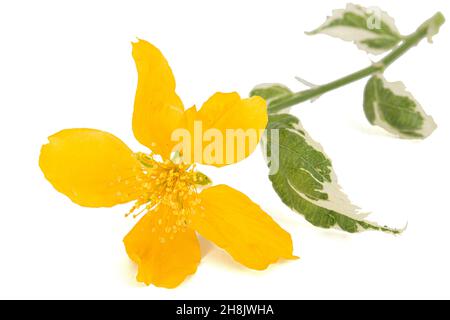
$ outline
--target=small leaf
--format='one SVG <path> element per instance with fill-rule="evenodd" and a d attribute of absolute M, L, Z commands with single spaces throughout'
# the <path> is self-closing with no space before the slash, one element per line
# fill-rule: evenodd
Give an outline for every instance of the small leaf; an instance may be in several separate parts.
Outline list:
<path fill-rule="evenodd" d="M 406 89 L 402 82 L 387 82 L 382 75 L 374 75 L 368 82 L 364 91 L 364 100 L 363 105 L 365 114 L 369 122 L 373 125 L 377 125 L 394 134 L 402 138 L 425 138 L 431 134 L 435 129 L 436 125 L 432 117 L 426 114 L 420 105 Z"/>
<path fill-rule="evenodd" d="M 278 111 L 273 109 L 273 105 L 280 99 L 284 99 L 295 94 L 287 87 L 281 84 L 273 83 L 269 83 L 267 84 L 261 84 L 254 87 L 250 93 L 250 97 L 255 96 L 259 96 L 265 99 L 267 103 L 267 110 L 269 114 L 278 113 Z M 284 108 L 282 112 L 288 112 L 289 108 Z"/>
<path fill-rule="evenodd" d="M 255 87 L 254 87 L 250 93 L 250 97 L 255 96 L 259 96 L 265 99 L 267 103 L 269 103 L 275 99 L 278 98 L 293 94 L 293 93 L 290 89 L 285 86 L 281 84 L 275 84 L 269 83 L 271 84 L 262 84 Z"/>
<path fill-rule="evenodd" d="M 274 189 L 285 204 L 297 212 L 305 216 L 306 220 L 316 226 L 324 228 L 338 228 L 351 233 L 357 232 L 368 229 L 379 230 L 396 234 L 402 231 L 381 226 L 363 219 L 368 215 L 359 213 L 359 209 L 350 202 L 337 183 L 330 159 L 325 155 L 320 146 L 309 137 L 301 127 L 299 120 L 290 114 L 275 114 L 269 116 L 268 132 L 264 141 L 268 165 L 271 169 L 270 179 Z"/>
<path fill-rule="evenodd" d="M 438 12 L 431 18 L 423 23 L 418 29 L 425 28 L 427 29 L 427 39 L 429 43 L 433 43 L 432 39 L 439 31 L 441 26 L 445 23 L 445 19 L 444 15 L 440 12 Z"/>
<path fill-rule="evenodd" d="M 379 54 L 387 51 L 395 47 L 403 39 L 395 26 L 394 21 L 387 13 L 377 8 L 366 8 L 352 4 L 348 4 L 346 9 L 334 10 L 332 16 L 327 18 L 324 24 L 312 32 L 306 32 L 310 35 L 321 33 L 336 37 L 346 41 L 353 41 L 360 49 L 373 54 Z"/>

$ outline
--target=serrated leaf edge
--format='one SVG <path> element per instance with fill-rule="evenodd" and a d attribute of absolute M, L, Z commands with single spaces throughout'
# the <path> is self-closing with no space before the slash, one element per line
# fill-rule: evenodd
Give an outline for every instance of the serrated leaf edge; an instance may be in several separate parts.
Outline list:
<path fill-rule="evenodd" d="M 432 117 L 425 112 L 421 105 L 407 89 L 403 82 L 399 81 L 391 82 L 387 81 L 382 74 L 378 74 L 371 77 L 373 78 L 377 78 L 381 80 L 384 88 L 388 89 L 395 94 L 399 96 L 406 97 L 412 100 L 416 105 L 416 110 L 420 113 L 424 120 L 424 124 L 418 133 L 421 136 L 417 138 L 423 139 L 431 135 L 431 134 L 437 127 L 437 125 Z M 405 139 L 410 139 L 415 138 L 401 132 L 397 129 L 389 125 L 387 121 L 385 121 L 383 116 L 380 112 L 377 103 L 375 102 L 374 110 L 375 118 L 372 124 L 380 127 L 384 129 L 390 133 L 400 138 Z"/>
<path fill-rule="evenodd" d="M 330 24 L 334 21 L 342 18 L 345 13 L 350 12 L 361 14 L 366 14 L 367 8 L 350 3 L 348 3 L 345 9 L 336 9 L 332 11 L 332 15 L 327 17 L 325 22 L 317 28 L 311 31 L 305 32 L 308 35 L 315 35 L 321 33 L 346 41 L 352 42 L 361 50 L 376 55 L 386 52 L 388 50 L 373 48 L 361 42 L 365 40 L 377 39 L 380 35 L 369 31 L 358 29 L 358 31 L 366 34 L 355 39 L 355 28 L 342 26 L 340 27 L 334 27 L 335 31 L 339 28 L 341 28 L 341 32 L 333 32 L 332 28 L 328 28 Z M 383 20 L 398 36 L 394 39 L 399 41 L 404 38 L 395 25 L 395 21 L 387 12 L 375 7 L 371 7 L 371 9 L 376 10 L 380 13 L 383 18 Z M 387 37 L 391 38 L 390 36 L 384 35 Z"/>

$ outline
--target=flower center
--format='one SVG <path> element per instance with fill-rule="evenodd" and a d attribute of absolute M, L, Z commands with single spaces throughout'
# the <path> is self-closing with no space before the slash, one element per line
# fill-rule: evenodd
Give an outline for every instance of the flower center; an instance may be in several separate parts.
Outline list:
<path fill-rule="evenodd" d="M 135 218 L 142 214 L 146 214 L 150 212 L 158 212 L 163 205 L 165 210 L 158 219 L 156 228 L 162 228 L 172 239 L 175 232 L 182 231 L 190 224 L 190 216 L 194 213 L 196 208 L 200 203 L 197 191 L 197 186 L 210 183 L 209 177 L 199 172 L 195 171 L 195 165 L 174 162 L 169 160 L 162 162 L 157 161 L 150 155 L 139 153 L 135 155 L 141 163 L 143 168 L 142 174 L 138 178 L 139 183 L 138 192 L 139 196 L 131 209 L 125 216 L 131 215 Z M 162 243 L 165 238 L 161 238 Z"/>

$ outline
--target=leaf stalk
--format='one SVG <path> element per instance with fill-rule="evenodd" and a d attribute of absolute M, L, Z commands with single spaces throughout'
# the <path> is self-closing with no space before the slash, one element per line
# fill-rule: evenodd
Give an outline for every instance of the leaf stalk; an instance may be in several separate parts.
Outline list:
<path fill-rule="evenodd" d="M 428 38 L 431 42 L 431 36 L 437 33 L 440 27 L 445 21 L 445 19 L 442 13 L 438 12 L 425 22 L 413 33 L 405 37 L 401 44 L 379 61 L 367 67 L 331 82 L 309 89 L 297 92 L 291 95 L 272 100 L 267 108 L 270 113 L 276 113 L 282 110 L 311 99 L 316 98 L 328 92 L 377 73 L 382 72 L 410 49 L 415 46 L 425 38 Z"/>

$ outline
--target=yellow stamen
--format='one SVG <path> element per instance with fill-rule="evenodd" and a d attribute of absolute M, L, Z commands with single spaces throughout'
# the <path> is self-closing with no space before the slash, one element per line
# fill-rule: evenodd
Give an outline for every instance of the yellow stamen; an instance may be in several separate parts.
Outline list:
<path fill-rule="evenodd" d="M 184 232 L 191 222 L 190 216 L 195 214 L 196 208 L 200 203 L 196 188 L 199 180 L 204 180 L 204 175 L 195 171 L 195 165 L 188 165 L 181 163 L 175 163 L 169 160 L 162 162 L 156 161 L 152 155 L 136 154 L 137 159 L 143 164 L 143 172 L 140 178 L 140 185 L 137 187 L 139 196 L 130 211 L 126 216 L 133 214 L 133 217 L 137 217 L 142 214 L 155 213 L 160 206 L 164 205 L 170 208 L 170 213 L 166 213 L 157 220 L 157 224 L 148 232 L 159 232 L 161 235 L 160 242 L 165 243 L 169 240 L 173 239 L 176 232 Z"/>

